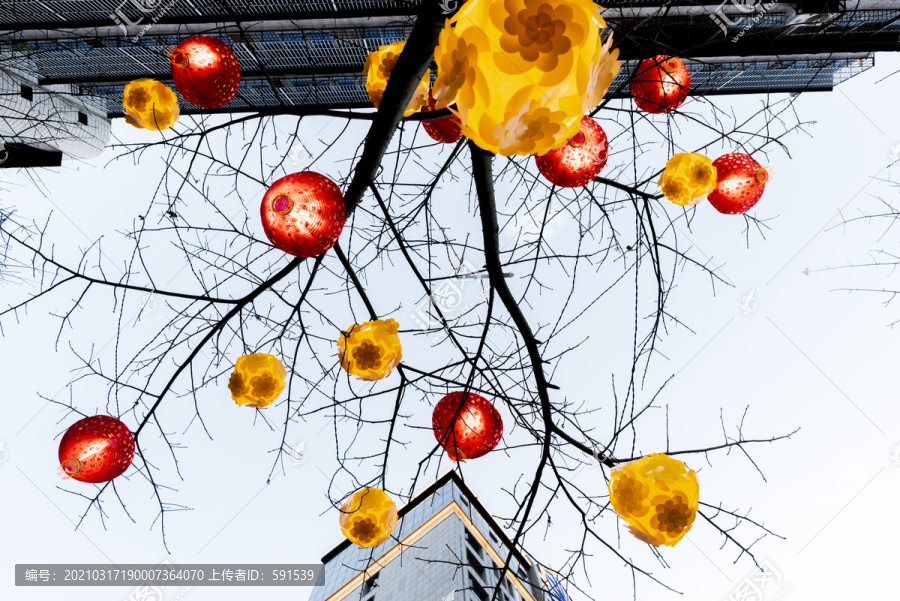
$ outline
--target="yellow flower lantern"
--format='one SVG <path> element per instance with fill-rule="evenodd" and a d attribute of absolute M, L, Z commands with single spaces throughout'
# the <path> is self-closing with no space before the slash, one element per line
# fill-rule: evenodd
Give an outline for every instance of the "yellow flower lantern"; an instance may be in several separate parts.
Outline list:
<path fill-rule="evenodd" d="M 666 197 L 675 204 L 686 206 L 692 206 L 700 202 L 717 187 L 717 172 L 712 160 L 705 156 L 697 153 L 678 153 L 668 160 L 666 167 L 658 181 L 658 185 Z"/>
<path fill-rule="evenodd" d="M 342 333 L 337 343 L 341 365 L 344 370 L 362 380 L 374 381 L 382 379 L 392 372 L 402 358 L 402 348 L 398 334 L 399 324 L 394 319 L 370 321 L 355 325 L 347 331 Z"/>
<path fill-rule="evenodd" d="M 437 107 L 457 104 L 453 111 L 461 118 L 463 134 L 484 149 L 507 156 L 514 155 L 543 154 L 558 147 L 577 134 L 582 117 L 602 100 L 621 65 L 617 50 L 611 50 L 612 36 L 604 43 L 599 30 L 607 26 L 599 14 L 600 8 L 591 0 L 469 0 L 446 23 L 435 52 L 437 75 L 432 91 Z"/>
<path fill-rule="evenodd" d="M 126 85 L 123 94 L 123 104 L 126 122 L 137 128 L 159 131 L 172 127 L 181 115 L 177 97 L 169 87 L 155 80 L 143 78 L 135 80 Z"/>
<path fill-rule="evenodd" d="M 376 488 L 367 487 L 356 492 L 351 497 L 341 508 L 339 521 L 342 532 L 350 541 L 361 547 L 373 547 L 389 539 L 396 526 L 398 513 L 396 505 L 384 491 Z"/>
<path fill-rule="evenodd" d="M 364 66 L 364 73 L 366 77 L 366 90 L 370 99 L 376 108 L 380 107 L 381 101 L 389 79 L 401 52 L 405 46 L 406 42 L 402 41 L 382 46 L 377 50 L 369 53 Z M 410 116 L 428 103 L 428 96 L 430 77 L 430 70 L 428 70 L 419 83 L 403 115 Z"/>
<path fill-rule="evenodd" d="M 236 362 L 234 371 L 231 375 L 228 386 L 231 392 L 233 400 L 239 405 L 260 408 L 266 407 L 275 401 L 285 388 L 285 382 L 287 374 L 284 364 L 275 356 L 262 353 L 243 355 Z"/>
<path fill-rule="evenodd" d="M 610 500 L 614 510 L 628 525 L 630 532 L 639 540 L 657 547 L 661 545 L 675 546 L 690 529 L 696 517 L 699 500 L 699 488 L 695 472 L 688 469 L 683 463 L 664 454 L 651 454 L 647 456 L 612 469 L 609 485 Z"/>

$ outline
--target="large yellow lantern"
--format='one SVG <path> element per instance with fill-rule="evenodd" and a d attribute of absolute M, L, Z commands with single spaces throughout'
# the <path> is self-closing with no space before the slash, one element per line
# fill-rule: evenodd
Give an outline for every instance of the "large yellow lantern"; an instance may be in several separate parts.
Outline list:
<path fill-rule="evenodd" d="M 621 65 L 617 50 L 611 50 L 612 36 L 604 43 L 599 30 L 607 26 L 599 14 L 600 8 L 591 0 L 468 0 L 451 19 L 447 20 L 435 52 L 438 73 L 432 91 L 438 108 L 456 103 L 455 110 L 463 124 L 462 133 L 482 148 L 505 156 L 543 154 L 558 147 L 577 134 L 582 117 L 602 100 Z"/>
<path fill-rule="evenodd" d="M 339 520 L 342 532 L 350 541 L 361 547 L 373 547 L 389 539 L 396 526 L 398 513 L 396 505 L 384 491 L 376 488 L 367 487 L 358 491 L 341 507 Z"/>
<path fill-rule="evenodd" d="M 661 545 L 673 546 L 679 542 L 690 529 L 696 517 L 699 500 L 699 488 L 695 472 L 688 469 L 683 463 L 664 454 L 652 454 L 612 469 L 609 485 L 610 500 L 614 510 L 628 525 L 630 532 L 639 540 L 657 547 Z"/>
<path fill-rule="evenodd" d="M 262 353 L 243 355 L 236 362 L 234 371 L 231 375 L 228 386 L 232 394 L 233 400 L 239 405 L 260 408 L 266 407 L 276 400 L 284 389 L 287 373 L 284 364 L 275 356 Z"/>
<path fill-rule="evenodd" d="M 717 187 L 717 171 L 711 159 L 698 153 L 678 153 L 668 160 L 666 167 L 658 181 L 658 185 L 666 197 L 675 204 L 686 206 L 691 206 L 699 203 Z"/>
<path fill-rule="evenodd" d="M 364 73 L 366 77 L 366 89 L 369 97 L 376 108 L 380 107 L 381 101 L 389 79 L 401 52 L 405 46 L 405 40 L 382 46 L 377 50 L 369 53 L 364 66 Z M 430 70 L 428 70 L 419 83 L 403 115 L 410 116 L 428 103 L 428 96 L 430 77 Z"/>
<path fill-rule="evenodd" d="M 178 119 L 180 114 L 177 97 L 169 87 L 155 80 L 143 78 L 135 80 L 126 85 L 123 94 L 123 104 L 126 122 L 137 128 L 159 131 L 172 127 Z"/>
<path fill-rule="evenodd" d="M 394 319 L 370 321 L 355 325 L 347 331 L 342 333 L 337 343 L 341 365 L 344 370 L 362 380 L 374 381 L 382 379 L 392 372 L 402 358 L 402 349 L 398 333 L 399 325 Z"/>

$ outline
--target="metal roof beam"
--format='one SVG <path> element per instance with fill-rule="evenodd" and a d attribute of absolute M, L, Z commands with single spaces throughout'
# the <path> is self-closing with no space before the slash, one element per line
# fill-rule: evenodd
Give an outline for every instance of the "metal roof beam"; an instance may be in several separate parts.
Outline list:
<path fill-rule="evenodd" d="M 287 29 L 306 28 L 324 29 L 350 26 L 377 27 L 378 23 L 414 19 L 414 13 L 395 9 L 382 9 L 380 10 L 355 10 L 336 12 L 280 12 L 270 15 L 250 14 L 236 15 L 236 19 L 226 15 L 161 15 L 155 23 L 149 18 L 132 26 L 118 26 L 110 16 L 73 21 L 42 21 L 0 24 L 0 35 L 24 34 L 47 35 L 40 32 L 51 32 L 55 30 L 66 32 L 92 32 L 96 30 L 107 31 L 106 35 L 124 35 L 123 27 L 127 30 L 127 37 L 138 35 L 147 25 L 152 23 L 151 31 L 168 27 L 183 31 L 185 27 L 208 27 L 212 25 L 234 25 L 237 19 L 244 26 L 266 27 L 266 23 L 279 24 L 284 29 L 284 23 L 290 24 Z M 346 25 L 349 21 L 359 25 Z"/>
<path fill-rule="evenodd" d="M 147 35 L 181 35 L 185 36 L 211 33 L 226 34 L 234 34 L 271 31 L 328 30 L 351 28 L 376 28 L 410 26 L 414 19 L 408 15 L 397 15 L 314 18 L 306 17 L 286 18 L 281 14 L 278 19 L 257 19 L 240 22 L 240 26 L 234 22 L 212 20 L 208 16 L 199 22 L 157 23 L 145 31 Z M 114 24 L 111 19 L 99 24 L 66 26 L 66 27 L 47 25 L 39 27 L 31 27 L 26 25 L 21 28 L 12 28 L 0 26 L 0 37 L 17 41 L 29 41 L 61 39 L 75 39 L 135 37 L 145 30 L 146 24 L 125 28 L 129 34 L 123 34 L 123 28 Z"/>
<path fill-rule="evenodd" d="M 241 81 L 264 80 L 268 77 L 275 79 L 307 78 L 316 77 L 328 78 L 335 77 L 356 77 L 362 75 L 362 65 L 343 65 L 331 67 L 312 67 L 308 68 L 296 67 L 280 69 L 268 69 L 265 73 L 261 70 L 255 69 L 246 69 L 241 72 Z M 89 87 L 93 85 L 124 85 L 136 79 L 145 78 L 150 78 L 166 83 L 173 83 L 171 72 L 167 71 L 153 74 L 130 74 L 95 77 L 80 76 L 72 77 L 55 77 L 39 78 L 39 84 L 44 85 L 73 84 Z"/>

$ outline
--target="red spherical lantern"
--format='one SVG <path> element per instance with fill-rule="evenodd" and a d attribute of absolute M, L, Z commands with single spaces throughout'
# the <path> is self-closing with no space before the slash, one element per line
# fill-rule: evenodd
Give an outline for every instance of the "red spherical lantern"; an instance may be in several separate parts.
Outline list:
<path fill-rule="evenodd" d="M 769 179 L 768 171 L 749 155 L 741 153 L 729 153 L 718 158 L 712 163 L 716 167 L 717 183 L 716 189 L 707 196 L 711 205 L 720 212 L 726 214 L 740 214 L 746 212 L 758 202 Z"/>
<path fill-rule="evenodd" d="M 205 109 L 215 109 L 227 104 L 237 94 L 240 81 L 240 66 L 234 53 L 229 46 L 217 38 L 202 35 L 189 38 L 176 47 L 169 49 L 168 55 L 175 85 L 183 98 L 192 104 Z"/>
<path fill-rule="evenodd" d="M 123 474 L 131 464 L 135 450 L 135 442 L 131 431 L 119 420 L 109 416 L 98 415 L 79 420 L 68 429 L 60 442 L 58 454 L 61 475 L 83 482 L 100 483 L 109 481 Z"/>
<path fill-rule="evenodd" d="M 649 113 L 658 114 L 676 110 L 685 100 L 690 89 L 690 75 L 684 64 L 679 58 L 659 55 L 654 57 L 646 59 L 640 63 L 637 73 L 630 83 L 631 93 L 636 105 L 642 110 Z"/>
<path fill-rule="evenodd" d="M 584 116 L 580 125 L 580 132 L 568 140 L 563 145 L 544 154 L 534 156 L 539 171 L 547 180 L 556 185 L 564 187 L 577 187 L 584 186 L 595 178 L 605 166 L 608 158 L 608 140 L 602 127 L 592 118 Z"/>
<path fill-rule="evenodd" d="M 488 400 L 476 394 L 468 393 L 464 400 L 462 392 L 457 391 L 444 396 L 434 408 L 432 419 L 433 431 L 436 439 L 446 451 L 452 460 L 459 461 L 480 457 L 488 453 L 498 445 L 503 433 L 502 419 L 499 413 Z"/>
<path fill-rule="evenodd" d="M 462 126 L 460 118 L 454 115 L 438 119 L 422 121 L 422 125 L 427 134 L 435 141 L 443 143 L 454 143 L 460 140 L 462 136 L 461 129 Z M 436 110 L 436 102 L 429 92 L 429 101 L 428 106 L 422 108 L 421 112 L 428 112 Z"/>
<path fill-rule="evenodd" d="M 261 218 L 265 233 L 274 246 L 287 253 L 299 257 L 313 257 L 325 252 L 335 245 L 342 231 L 346 217 L 346 208 L 340 189 L 331 179 L 318 173 L 307 171 L 288 175 L 278 180 L 269 188 L 261 203 Z"/>

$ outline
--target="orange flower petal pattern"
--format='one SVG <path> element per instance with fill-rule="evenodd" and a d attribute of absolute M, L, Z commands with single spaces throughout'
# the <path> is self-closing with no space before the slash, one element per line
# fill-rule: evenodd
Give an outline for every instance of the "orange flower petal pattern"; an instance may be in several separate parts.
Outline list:
<path fill-rule="evenodd" d="M 181 115 L 177 97 L 169 87 L 155 80 L 143 78 L 137 79 L 126 85 L 123 94 L 123 105 L 126 122 L 137 128 L 159 131 L 172 127 Z"/>
<path fill-rule="evenodd" d="M 359 490 L 341 507 L 339 521 L 342 532 L 350 541 L 361 547 L 373 547 L 389 539 L 397 524 L 397 508 L 395 504 L 385 492 L 376 488 L 368 487 Z"/>
<path fill-rule="evenodd" d="M 657 547 L 661 545 L 673 546 L 679 542 L 690 529 L 696 517 L 699 501 L 699 487 L 694 470 L 690 470 L 680 461 L 671 458 L 664 454 L 651 454 L 638 460 L 613 468 L 609 484 L 610 500 L 614 510 L 628 525 L 628 529 L 638 540 Z"/>
<path fill-rule="evenodd" d="M 683 206 L 691 206 L 700 202 L 717 187 L 717 174 L 716 169 L 711 159 L 698 153 L 679 153 L 674 155 L 667 161 L 665 169 L 658 181 L 658 185 L 665 196 L 675 204 Z"/>
<path fill-rule="evenodd" d="M 398 334 L 399 324 L 394 319 L 370 321 L 355 325 L 347 331 L 342 333 L 337 343 L 338 351 L 342 367 L 346 372 L 363 380 L 373 381 L 381 379 L 389 375 L 402 359 L 402 348 Z"/>
<path fill-rule="evenodd" d="M 272 355 L 262 353 L 243 355 L 237 360 L 234 371 L 230 377 L 228 386 L 231 392 L 233 400 L 239 405 L 257 408 L 263 408 L 275 401 L 284 389 L 287 373 L 282 361 Z"/>
<path fill-rule="evenodd" d="M 376 108 L 380 106 L 387 83 L 406 42 L 402 41 L 391 44 L 384 45 L 369 54 L 365 62 L 364 71 L 366 78 L 366 88 L 368 96 Z M 415 113 L 427 103 L 430 78 L 430 71 L 426 71 L 405 111 L 403 116 L 409 116 Z"/>
<path fill-rule="evenodd" d="M 508 156 L 514 155 L 543 154 L 559 146 L 577 133 L 582 116 L 600 103 L 620 66 L 617 50 L 611 50 L 611 34 L 604 40 L 599 32 L 606 26 L 598 11 L 599 7 L 590 0 L 468 0 L 446 23 L 435 52 L 438 73 L 432 92 L 438 107 L 456 105 L 452 109 L 462 121 L 464 135 L 486 150 Z"/>

